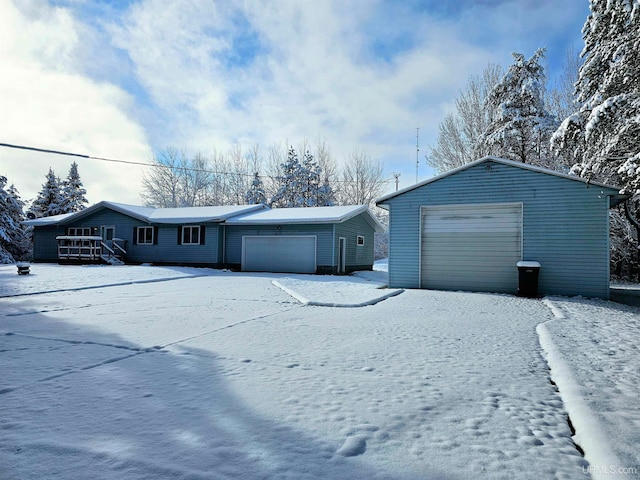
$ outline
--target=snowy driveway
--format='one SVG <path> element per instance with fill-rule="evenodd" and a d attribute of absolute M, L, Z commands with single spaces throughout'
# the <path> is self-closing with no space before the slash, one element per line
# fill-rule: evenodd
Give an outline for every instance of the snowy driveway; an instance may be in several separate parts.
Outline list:
<path fill-rule="evenodd" d="M 282 478 L 291 479 L 342 478 L 589 478 L 587 465 L 573 445 L 564 407 L 549 378 L 535 326 L 554 317 L 543 302 L 509 296 L 411 290 L 361 309 L 305 306 L 271 283 L 275 276 L 221 273 L 190 278 L 187 268 L 170 280 L 128 284 L 131 269 L 105 267 L 107 274 L 128 277 L 104 279 L 108 287 L 0 298 L 0 432 L 0 478 L 95 478 L 99 479 L 186 478 Z M 56 270 L 82 279 L 88 270 Z M 43 280 L 55 285 L 55 276 L 38 267 Z"/>

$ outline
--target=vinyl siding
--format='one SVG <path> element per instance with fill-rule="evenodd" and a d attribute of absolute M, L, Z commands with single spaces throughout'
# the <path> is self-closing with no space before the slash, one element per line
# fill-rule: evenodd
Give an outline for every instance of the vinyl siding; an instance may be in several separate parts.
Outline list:
<path fill-rule="evenodd" d="M 205 224 L 205 245 L 178 245 L 178 228 L 183 225 L 157 225 L 158 236 L 156 245 L 134 245 L 134 227 L 155 226 L 107 208 L 105 208 L 64 226 L 59 227 L 61 231 L 58 235 L 64 234 L 67 227 L 99 227 L 103 225 L 115 225 L 115 237 L 125 240 L 125 261 L 133 263 L 154 263 L 194 265 L 218 265 L 218 224 Z M 54 236 L 53 245 L 57 245 Z M 199 224 L 184 224 L 188 225 L 201 225 Z"/>
<path fill-rule="evenodd" d="M 608 298 L 609 286 L 608 215 L 608 197 L 602 188 L 564 178 L 493 162 L 479 164 L 382 202 L 390 206 L 389 284 L 393 287 L 419 288 L 420 284 L 419 260 L 420 250 L 420 206 L 482 203 L 523 203 L 523 259 L 541 262 L 539 288 L 540 294 L 577 295 Z"/>
<path fill-rule="evenodd" d="M 34 262 L 58 262 L 57 249 L 57 244 L 56 237 L 60 235 L 64 235 L 65 231 L 64 227 L 52 225 L 54 226 L 42 226 L 34 228 L 33 233 L 33 239 L 34 247 L 33 258 Z"/>
<path fill-rule="evenodd" d="M 335 225 L 335 246 L 333 265 L 338 266 L 338 239 L 343 236 L 346 240 L 346 266 L 347 272 L 357 269 L 372 269 L 374 258 L 374 233 L 370 224 L 364 219 L 363 214 L 357 216 L 342 223 Z M 357 236 L 364 236 L 364 246 L 357 246 Z"/>

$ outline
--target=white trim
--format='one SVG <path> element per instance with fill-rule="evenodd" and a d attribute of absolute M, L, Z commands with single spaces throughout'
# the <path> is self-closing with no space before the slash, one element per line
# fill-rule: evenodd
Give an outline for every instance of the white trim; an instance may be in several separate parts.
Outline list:
<path fill-rule="evenodd" d="M 357 235 L 356 238 L 356 246 L 361 247 L 365 245 L 365 236 L 363 235 Z M 360 243 L 360 240 L 362 240 L 362 243 Z"/>
<path fill-rule="evenodd" d="M 374 203 L 377 205 L 405 193 L 437 181 L 439 180 L 484 163 L 492 162 L 554 176 L 586 184 L 587 187 L 591 185 L 616 191 L 615 195 L 622 197 L 628 197 L 628 195 L 620 193 L 620 187 L 614 186 L 572 175 L 566 174 L 545 168 L 492 156 L 487 156 L 451 170 L 442 174 L 438 175 L 395 192 L 390 193 L 376 199 Z M 606 194 L 610 197 L 615 194 Z"/>
<path fill-rule="evenodd" d="M 181 245 L 200 245 L 201 237 L 201 225 L 181 225 Z M 198 231 L 197 238 L 197 242 L 184 242 L 185 229 L 190 229 L 190 237 L 193 241 L 193 234 L 192 229 L 197 229 Z"/>
<path fill-rule="evenodd" d="M 153 245 L 154 243 L 155 238 L 154 240 L 155 231 L 154 226 L 138 226 L 136 230 L 136 244 L 139 245 Z M 146 241 L 146 234 L 144 235 L 145 239 L 145 241 L 141 242 L 140 239 L 140 233 L 141 229 L 150 229 L 151 231 L 151 241 L 149 242 Z"/>

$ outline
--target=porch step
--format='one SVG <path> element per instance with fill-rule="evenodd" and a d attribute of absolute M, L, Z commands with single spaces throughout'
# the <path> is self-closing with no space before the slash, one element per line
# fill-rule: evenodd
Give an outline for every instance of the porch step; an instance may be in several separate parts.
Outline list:
<path fill-rule="evenodd" d="M 101 257 L 102 261 L 110 265 L 125 265 L 125 263 L 121 260 L 115 257 L 106 255 L 101 255 Z"/>

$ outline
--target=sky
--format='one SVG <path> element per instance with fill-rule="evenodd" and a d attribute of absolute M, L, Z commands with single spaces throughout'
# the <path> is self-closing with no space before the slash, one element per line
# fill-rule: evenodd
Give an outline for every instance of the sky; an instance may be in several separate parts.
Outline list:
<path fill-rule="evenodd" d="M 438 125 L 454 108 L 455 100 L 471 76 L 480 74 L 490 62 L 508 66 L 515 51 L 530 57 L 538 47 L 547 48 L 547 74 L 552 84 L 558 76 L 569 47 L 579 53 L 583 46 L 581 30 L 589 13 L 588 0 L 460 0 L 455 2 L 372 0 L 293 0 L 228 2 L 223 0 L 141 0 L 137 1 L 43 0 L 0 0 L 0 143 L 57 150 L 129 162 L 149 163 L 155 153 L 170 146 L 191 153 L 225 152 L 236 144 L 246 151 L 258 144 L 264 154 L 272 146 L 298 145 L 324 138 L 339 165 L 353 150 L 363 151 L 383 164 L 389 192 L 395 189 L 394 173 L 399 173 L 400 189 L 434 175 L 423 157 L 437 137 Z M 108 200 L 141 205 L 142 176 L 150 167 L 25 151 L 0 146 L 0 173 L 17 187 L 24 201 L 35 198 L 50 167 L 64 180 L 73 161 L 77 162 L 90 204 Z"/>

